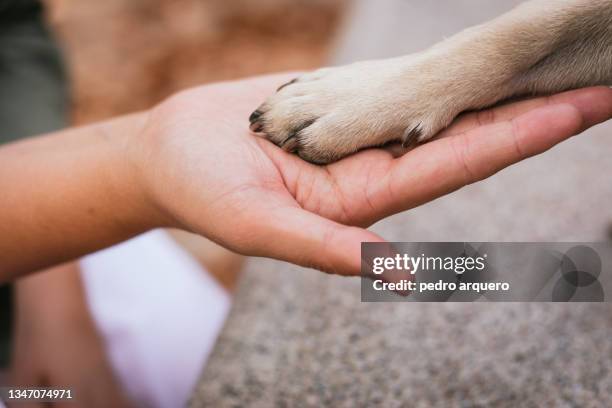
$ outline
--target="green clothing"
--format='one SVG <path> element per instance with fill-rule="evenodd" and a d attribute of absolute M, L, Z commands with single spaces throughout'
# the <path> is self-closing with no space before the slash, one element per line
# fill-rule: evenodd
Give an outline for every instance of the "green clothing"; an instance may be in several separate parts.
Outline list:
<path fill-rule="evenodd" d="M 66 123 L 67 97 L 66 81 L 60 53 L 44 24 L 42 10 L 38 2 L 27 0 L 0 0 L 0 143 L 18 139 L 23 137 L 47 132 L 64 127 Z M 4 14 L 12 17 L 10 21 Z"/>
<path fill-rule="evenodd" d="M 60 53 L 44 24 L 42 6 L 38 0 L 0 0 L 0 143 L 9 142 L 25 137 L 47 132 L 65 127 L 68 102 L 67 83 Z M 0 367 L 5 366 L 8 362 L 12 321 L 12 302 L 10 285 L 0 286 Z"/>

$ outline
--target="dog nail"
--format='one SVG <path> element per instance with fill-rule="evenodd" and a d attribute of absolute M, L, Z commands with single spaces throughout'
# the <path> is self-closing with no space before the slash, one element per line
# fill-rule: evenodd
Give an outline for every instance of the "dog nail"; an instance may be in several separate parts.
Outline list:
<path fill-rule="evenodd" d="M 297 149 L 298 146 L 297 133 L 292 133 L 292 134 L 280 143 L 279 146 L 280 147 L 284 150 L 290 153 L 294 153 Z"/>
<path fill-rule="evenodd" d="M 256 110 L 250 115 L 249 119 L 250 123 L 253 123 L 262 116 L 263 112 L 259 111 L 260 110 Z"/>
<path fill-rule="evenodd" d="M 294 79 L 280 86 L 277 90 L 277 92 L 290 85 L 293 84 L 298 81 L 298 78 L 294 78 Z"/>
<path fill-rule="evenodd" d="M 409 130 L 407 128 L 402 138 L 402 147 L 407 148 L 412 147 L 418 144 L 418 139 L 422 133 L 421 126 L 420 124 Z"/>
<path fill-rule="evenodd" d="M 264 126 L 262 122 L 256 121 L 251 123 L 250 127 L 249 127 L 252 132 L 257 133 L 262 131 Z"/>

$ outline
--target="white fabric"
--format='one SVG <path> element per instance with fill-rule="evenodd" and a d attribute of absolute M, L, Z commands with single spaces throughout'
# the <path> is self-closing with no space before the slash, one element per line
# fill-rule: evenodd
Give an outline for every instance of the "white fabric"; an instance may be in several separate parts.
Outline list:
<path fill-rule="evenodd" d="M 124 243 L 84 258 L 81 262 L 82 275 L 92 313 L 106 344 L 111 362 L 117 375 L 130 395 L 140 406 L 167 408 L 184 406 L 212 349 L 230 308 L 230 298 L 224 289 L 187 253 L 163 231 L 158 230 L 143 235 Z"/>

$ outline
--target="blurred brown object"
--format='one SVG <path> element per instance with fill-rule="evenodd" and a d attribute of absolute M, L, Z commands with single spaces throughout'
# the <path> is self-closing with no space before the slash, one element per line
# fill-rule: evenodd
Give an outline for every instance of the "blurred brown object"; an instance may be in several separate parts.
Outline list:
<path fill-rule="evenodd" d="M 327 49 L 347 0 L 104 0 L 46 0 L 49 19 L 65 51 L 73 86 L 73 122 L 79 124 L 149 107 L 175 91 L 192 85 L 274 71 L 313 68 L 325 62 Z"/>

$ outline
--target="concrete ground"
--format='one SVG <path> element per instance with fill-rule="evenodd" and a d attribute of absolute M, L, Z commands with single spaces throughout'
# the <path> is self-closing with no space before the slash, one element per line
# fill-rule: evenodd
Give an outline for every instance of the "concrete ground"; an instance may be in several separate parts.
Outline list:
<path fill-rule="evenodd" d="M 269 260 L 252 260 L 238 290 L 235 306 L 195 393 L 192 406 L 318 406 L 341 407 L 369 406 L 452 407 L 612 407 L 612 306 L 605 304 L 420 304 L 404 303 L 368 304 L 360 302 L 359 280 L 335 277 Z M 612 221 L 612 122 L 598 127 L 540 156 L 514 166 L 485 181 L 375 225 L 372 230 L 393 241 L 609 241 Z M 488 0 L 442 0 L 427 2 L 412 0 L 361 1 L 356 8 L 352 22 L 339 46 L 337 63 L 419 50 L 466 26 L 482 21 L 507 9 L 519 1 L 492 2 Z"/>

